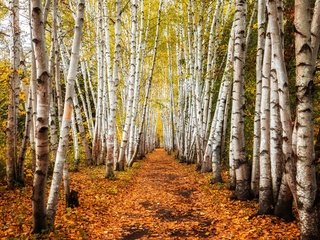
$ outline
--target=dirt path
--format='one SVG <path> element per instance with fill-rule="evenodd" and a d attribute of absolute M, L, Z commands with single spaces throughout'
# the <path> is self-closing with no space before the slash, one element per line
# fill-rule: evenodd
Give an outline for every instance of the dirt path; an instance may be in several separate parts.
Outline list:
<path fill-rule="evenodd" d="M 115 180 L 111 181 L 104 178 L 104 166 L 89 168 L 84 168 L 79 172 L 71 174 L 72 188 L 79 190 L 80 202 L 80 207 L 72 209 L 65 209 L 64 202 L 60 200 L 55 226 L 55 231 L 43 236 L 42 239 L 104 239 L 108 240 L 153 239 L 266 239 L 299 239 L 299 232 L 296 222 L 286 223 L 274 217 L 266 216 L 255 216 L 257 205 L 257 201 L 233 201 L 229 200 L 230 192 L 227 188 L 227 184 L 217 184 L 213 186 L 209 184 L 210 174 L 200 174 L 196 172 L 194 166 L 179 163 L 162 149 L 157 149 L 129 170 L 125 172 L 118 172 Z M 31 233 L 32 220 L 31 215 L 31 203 L 30 198 L 32 190 L 30 182 L 26 188 L 7 191 L 4 187 L 0 188 L 0 239 L 34 239 Z M 31 176 L 29 182 L 33 181 Z"/>
<path fill-rule="evenodd" d="M 144 162 L 139 173 L 134 180 L 134 185 L 126 195 L 120 200 L 124 203 L 122 208 L 115 206 L 116 211 L 114 217 L 119 220 L 120 228 L 125 231 L 121 239 L 136 239 L 140 237 L 151 238 L 173 238 L 181 237 L 184 239 L 188 237 L 208 238 L 214 235 L 214 219 L 210 218 L 204 211 L 202 204 L 205 202 L 201 193 L 201 187 L 197 182 L 193 174 L 191 176 L 189 169 L 174 161 L 171 157 L 166 154 L 164 150 L 159 149 L 149 156 L 147 161 Z"/>
<path fill-rule="evenodd" d="M 133 184 L 119 199 L 117 203 L 110 210 L 110 224 L 106 228 L 107 238 L 112 239 L 116 238 L 125 240 L 134 239 L 254 239 L 298 239 L 298 231 L 295 223 L 286 224 L 275 218 L 261 216 L 253 218 L 258 205 L 253 201 L 242 202 L 229 200 L 230 193 L 223 184 L 214 186 L 208 184 L 210 175 L 205 175 L 195 172 L 194 166 L 187 166 L 179 163 L 171 156 L 167 155 L 164 150 L 158 149 L 146 158 L 137 175 L 135 175 Z M 111 225 L 116 222 L 115 228 Z"/>

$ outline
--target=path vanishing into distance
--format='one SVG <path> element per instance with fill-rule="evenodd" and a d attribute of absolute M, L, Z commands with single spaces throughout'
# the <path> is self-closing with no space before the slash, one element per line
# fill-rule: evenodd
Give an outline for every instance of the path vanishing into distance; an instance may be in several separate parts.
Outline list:
<path fill-rule="evenodd" d="M 103 168 L 99 167 L 82 170 L 71 175 L 73 187 L 79 192 L 80 206 L 77 208 L 64 210 L 64 204 L 60 204 L 56 220 L 56 230 L 43 238 L 48 239 L 121 239 L 125 240 L 134 239 L 299 239 L 299 231 L 296 222 L 286 223 L 272 216 L 256 216 L 257 206 L 257 201 L 238 201 L 230 200 L 230 192 L 227 188 L 227 184 L 209 185 L 210 174 L 201 174 L 195 171 L 194 165 L 187 165 L 180 163 L 162 149 L 157 149 L 143 160 L 138 162 L 133 169 L 118 174 L 116 179 L 112 181 L 103 178 Z M 20 226 L 15 229 L 15 233 L 4 235 L 8 237 L 18 236 L 22 238 L 30 236 L 31 210 L 24 204 L 20 204 L 17 211 L 25 214 L 26 218 Z M 17 198 L 12 199 L 1 197 L 1 201 L 29 201 L 28 189 Z M 10 214 L 1 207 L 1 215 Z M 0 237 L 4 222 L 0 219 Z M 10 218 L 16 222 L 15 215 Z M 20 230 L 20 235 L 16 232 Z"/>
<path fill-rule="evenodd" d="M 229 200 L 230 193 L 223 184 L 216 186 L 208 185 L 210 175 L 199 174 L 195 170 L 194 165 L 184 165 L 175 160 L 173 156 L 169 156 L 163 149 L 157 149 L 142 162 L 141 167 L 132 179 L 132 183 L 117 199 L 116 204 L 111 207 L 107 217 L 108 221 L 105 227 L 105 239 L 251 239 L 256 239 L 260 237 L 266 239 L 297 239 L 298 230 L 295 224 L 289 224 L 281 223 L 278 219 L 263 216 L 255 217 L 257 204 L 253 201 L 242 202 Z"/>

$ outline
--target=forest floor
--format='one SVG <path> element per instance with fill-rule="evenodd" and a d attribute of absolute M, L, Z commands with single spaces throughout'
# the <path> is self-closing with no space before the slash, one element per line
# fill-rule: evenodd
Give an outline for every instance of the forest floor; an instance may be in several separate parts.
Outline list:
<path fill-rule="evenodd" d="M 72 188 L 79 191 L 80 206 L 72 209 L 65 209 L 64 203 L 60 204 L 56 219 L 56 227 L 54 232 L 40 236 L 40 239 L 119 239 L 125 240 L 136 239 L 290 239 L 299 239 L 299 230 L 296 222 L 287 223 L 275 217 L 269 216 L 257 216 L 257 201 L 240 201 L 230 200 L 230 192 L 227 188 L 227 184 L 209 185 L 210 174 L 201 174 L 196 172 L 194 166 L 179 163 L 162 149 L 157 149 L 143 160 L 135 164 L 133 168 L 125 172 L 117 173 L 115 181 L 103 179 L 104 167 L 84 168 L 79 172 L 71 173 L 72 183 Z M 31 233 L 31 187 L 9 191 L 1 186 L 0 191 L 0 239 L 34 239 Z"/>

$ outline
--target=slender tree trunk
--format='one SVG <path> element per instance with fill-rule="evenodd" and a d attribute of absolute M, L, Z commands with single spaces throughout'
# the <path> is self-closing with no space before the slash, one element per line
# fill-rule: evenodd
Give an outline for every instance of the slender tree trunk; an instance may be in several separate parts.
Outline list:
<path fill-rule="evenodd" d="M 272 210 L 272 205 L 273 201 L 272 196 L 271 166 L 270 157 L 270 82 L 271 60 L 271 39 L 269 30 L 268 26 L 267 31 L 264 52 L 263 64 L 262 75 L 262 85 L 261 100 L 260 123 L 261 127 L 260 140 L 260 156 L 259 163 L 260 167 L 259 196 L 259 214 L 270 214 Z"/>
<path fill-rule="evenodd" d="M 211 24 L 209 36 L 208 51 L 207 58 L 206 75 L 204 87 L 203 112 L 203 129 L 205 132 L 205 137 L 206 139 L 209 134 L 207 131 L 207 126 L 210 119 L 208 118 L 209 114 L 208 115 L 209 110 L 210 100 L 210 88 L 215 65 L 215 60 L 213 60 L 215 54 L 214 54 L 216 47 L 217 49 L 217 44 L 215 44 L 216 38 L 217 38 L 216 31 L 218 23 L 220 8 L 222 2 L 223 1 L 219 0 L 216 3 L 215 10 L 213 16 L 213 18 Z M 201 165 L 205 166 L 206 164 L 207 159 L 204 158 L 203 164 Z M 204 171 L 208 171 L 205 169 L 201 170 Z M 209 163 L 210 165 L 210 160 L 209 159 Z M 208 167 L 210 170 L 210 166 Z"/>
<path fill-rule="evenodd" d="M 296 179 L 297 183 L 297 202 L 301 231 L 301 239 L 320 239 L 319 218 L 316 211 L 316 203 L 317 189 L 316 174 L 314 158 L 314 147 L 313 143 L 314 139 L 313 132 L 313 92 L 314 84 L 313 82 L 315 70 L 315 63 L 313 60 L 313 54 L 317 55 L 317 52 L 313 53 L 313 49 L 311 43 L 311 5 L 310 1 L 295 0 L 295 17 L 294 21 L 295 25 L 296 70 L 297 104 L 297 171 Z M 318 18 L 318 16 L 313 17 Z"/>
<path fill-rule="evenodd" d="M 108 92 L 110 107 L 110 111 L 108 121 L 107 144 L 106 168 L 105 177 L 111 179 L 115 176 L 113 171 L 114 167 L 115 153 L 114 155 L 115 149 L 115 141 L 117 141 L 116 136 L 115 138 L 116 132 L 116 126 L 115 122 L 116 112 L 116 79 L 118 82 L 118 75 L 119 75 L 118 71 L 119 63 L 120 45 L 116 45 L 114 57 L 115 58 L 114 62 L 113 75 L 112 77 L 110 71 L 108 79 Z M 118 0 L 116 3 L 116 15 L 117 17 L 115 27 L 116 38 L 118 42 L 120 35 L 120 30 L 121 12 L 120 14 L 121 8 L 121 1 Z M 107 33 L 108 35 L 109 27 L 106 28 Z M 120 44 L 116 41 L 115 39 L 115 44 Z M 111 66 L 111 61 L 108 59 L 109 63 Z M 106 24 L 109 24 L 108 20 Z M 108 12 L 105 13 L 108 15 Z"/>
<path fill-rule="evenodd" d="M 25 126 L 22 143 L 21 145 L 21 149 L 18 160 L 17 167 L 17 182 L 22 185 L 24 186 L 25 185 L 24 172 L 24 163 L 27 150 L 28 142 L 30 138 L 30 133 L 32 129 L 31 127 L 32 125 L 32 93 L 31 84 L 29 87 L 26 114 Z"/>
<path fill-rule="evenodd" d="M 80 0 L 78 4 L 77 14 L 75 26 L 75 29 L 72 47 L 72 51 L 69 69 L 68 72 L 67 84 L 65 98 L 62 126 L 60 130 L 60 138 L 58 150 L 56 159 L 55 164 L 53 177 L 49 195 L 47 208 L 48 222 L 51 228 L 53 228 L 58 201 L 59 195 L 59 187 L 62 179 L 63 169 L 66 160 L 66 156 L 68 144 L 69 133 L 71 122 L 71 117 L 73 113 L 73 106 L 74 84 L 78 67 L 79 59 L 80 44 L 82 35 L 82 29 L 84 18 L 84 11 L 85 9 L 84 0 Z"/>
<path fill-rule="evenodd" d="M 93 116 L 91 106 L 91 101 L 89 94 L 88 81 L 88 77 L 85 65 L 85 64 L 82 60 L 81 65 L 81 69 L 84 80 L 84 84 L 85 98 L 88 111 L 88 127 L 90 135 L 91 139 L 92 138 L 94 130 Z"/>
<path fill-rule="evenodd" d="M 19 0 L 12 0 L 10 3 L 11 17 L 11 39 L 12 41 L 10 50 L 11 66 L 10 83 L 9 87 L 10 91 L 10 100 L 8 108 L 8 117 L 6 133 L 7 135 L 7 156 L 6 165 L 7 181 L 7 185 L 9 189 L 13 189 L 17 178 L 17 159 L 18 155 L 17 144 L 17 118 L 19 107 L 20 79 L 19 73 L 20 61 L 20 37 L 19 14 Z"/>
<path fill-rule="evenodd" d="M 228 54 L 226 64 L 223 75 L 220 89 L 221 93 L 219 99 L 217 103 L 216 110 L 214 118 L 217 121 L 212 121 L 212 124 L 209 137 L 208 142 L 205 153 L 204 158 L 211 157 L 212 159 L 212 168 L 213 176 L 211 182 L 214 183 L 222 181 L 221 174 L 221 166 L 220 168 L 221 160 L 221 152 L 223 132 L 223 127 L 225 119 L 225 111 L 227 110 L 228 98 L 229 93 L 232 86 L 233 60 L 234 44 L 235 39 L 234 38 L 234 31 L 232 28 L 230 35 L 228 46 Z"/>
<path fill-rule="evenodd" d="M 169 66 L 168 67 L 168 76 L 170 88 L 169 92 L 170 96 L 170 103 L 169 108 L 170 114 L 169 112 L 170 117 L 170 121 L 169 125 L 171 129 L 171 133 L 170 137 L 171 137 L 169 149 L 169 153 L 172 153 L 175 149 L 175 136 L 174 131 L 175 133 L 174 120 L 174 105 L 173 86 L 173 81 L 172 66 L 171 49 L 168 41 L 167 43 L 168 62 Z M 167 31 L 168 33 L 168 28 Z"/>
<path fill-rule="evenodd" d="M 84 147 L 85 157 L 86 163 L 88 166 L 93 165 L 93 160 L 91 148 L 91 145 L 86 136 L 86 133 L 80 108 L 77 95 L 74 94 L 73 98 L 73 102 L 75 115 L 75 119 L 78 126 L 80 136 L 82 143 L 83 149 Z"/>
<path fill-rule="evenodd" d="M 52 153 L 52 157 L 49 159 L 55 159 L 58 146 L 58 129 L 57 124 L 56 107 L 55 90 L 51 81 L 49 88 L 50 109 L 49 114 L 49 121 L 50 135 L 49 133 L 50 141 L 50 152 Z M 49 69 L 50 75 L 52 79 L 55 79 L 55 43 L 55 39 L 53 35 L 52 37 L 51 48 L 50 52 Z"/>
<path fill-rule="evenodd" d="M 131 9 L 132 17 L 131 21 L 130 46 L 130 68 L 128 86 L 128 91 L 127 105 L 126 118 L 122 133 L 118 163 L 118 167 L 117 170 L 123 171 L 125 166 L 125 154 L 127 147 L 129 137 L 130 125 L 132 114 L 132 109 L 134 94 L 135 75 L 136 57 L 137 53 L 136 52 L 136 45 L 137 23 L 137 14 L 138 4 L 137 0 L 131 0 Z"/>
<path fill-rule="evenodd" d="M 73 111 L 72 116 L 71 124 L 72 132 L 73 143 L 74 159 L 74 171 L 78 171 L 79 169 L 80 158 L 79 149 L 78 138 L 78 134 L 76 122 L 75 115 L 75 111 Z M 65 162 L 65 164 L 64 169 L 67 164 L 67 162 Z M 67 194 L 67 192 L 64 193 Z"/>
<path fill-rule="evenodd" d="M 254 129 L 253 152 L 252 168 L 251 183 L 251 189 L 254 197 L 258 197 L 259 187 L 259 177 L 260 173 L 259 172 L 260 166 L 259 162 L 260 148 L 260 137 L 261 131 L 260 117 L 261 95 L 262 71 L 264 51 L 265 44 L 266 26 L 266 5 L 265 0 L 258 0 L 258 42 L 257 46 L 256 67 L 256 95 L 255 106 L 254 125 Z"/>
<path fill-rule="evenodd" d="M 47 172 L 49 160 L 48 130 L 49 108 L 49 88 L 50 80 L 48 68 L 48 59 L 45 44 L 43 17 L 43 10 L 41 0 L 32 0 L 31 3 L 32 25 L 32 39 L 34 48 L 37 71 L 37 116 L 35 133 L 36 131 L 36 168 L 34 176 L 32 200 L 33 220 L 33 233 L 40 233 L 47 228 L 46 213 L 45 203 L 46 189 Z"/>
<path fill-rule="evenodd" d="M 295 179 L 294 177 L 295 173 L 294 160 L 292 150 L 292 125 L 290 107 L 287 72 L 286 71 L 284 58 L 282 41 L 280 35 L 280 28 L 279 23 L 277 20 L 278 13 L 277 10 L 276 2 L 272 0 L 268 0 L 267 3 L 272 45 L 272 55 L 274 63 L 276 67 L 277 76 L 278 80 L 278 87 L 280 112 L 280 116 L 282 128 L 282 149 L 284 158 L 285 166 L 285 170 L 283 174 L 283 178 L 286 178 L 281 181 L 281 185 L 285 184 L 286 186 L 281 186 L 280 189 L 278 200 L 275 210 L 275 214 L 279 216 L 283 215 L 283 217 L 287 218 L 292 215 L 291 210 L 292 203 L 290 203 L 291 196 L 285 196 L 282 194 L 291 194 L 296 195 L 295 184 Z M 288 186 L 291 189 L 288 192 Z"/>
<path fill-rule="evenodd" d="M 49 13 L 51 2 L 51 0 L 45 0 L 44 2 L 44 6 L 43 19 L 43 23 L 44 27 L 46 27 L 47 21 L 47 20 Z"/>
<path fill-rule="evenodd" d="M 246 0 L 236 0 L 236 10 L 234 19 L 235 34 L 234 57 L 234 68 L 233 91 L 232 111 L 231 128 L 231 132 L 232 140 L 231 145 L 232 151 L 232 155 L 234 163 L 236 176 L 236 184 L 235 195 L 240 200 L 245 200 L 250 198 L 250 175 L 248 161 L 245 155 L 244 130 L 244 76 L 245 44 L 245 30 L 246 6 Z"/>
<path fill-rule="evenodd" d="M 160 0 L 157 16 L 157 20 L 156 31 L 153 50 L 153 54 L 152 58 L 151 67 L 147 81 L 146 92 L 144 100 L 143 109 L 143 111 L 139 128 L 139 130 L 137 138 L 137 142 L 135 148 L 134 153 L 131 158 L 128 162 L 128 166 L 131 167 L 133 164 L 136 157 L 137 156 L 141 138 L 141 136 L 143 132 L 143 128 L 146 116 L 147 107 L 152 81 L 155 65 L 157 55 L 157 51 L 159 42 L 160 27 L 161 17 L 161 13 L 163 4 L 163 0 Z"/>
<path fill-rule="evenodd" d="M 63 108 L 62 95 L 60 73 L 60 51 L 58 41 L 58 0 L 54 0 L 53 3 L 53 14 L 52 12 L 53 18 L 53 27 L 52 32 L 53 30 L 54 47 L 55 53 L 54 51 L 55 69 L 55 78 L 54 80 L 56 93 L 56 97 L 58 113 L 58 126 L 61 127 L 62 115 L 62 106 Z"/>
<path fill-rule="evenodd" d="M 283 163 L 282 142 L 281 133 L 282 133 L 279 104 L 278 82 L 275 63 L 273 58 L 271 64 L 270 87 L 270 146 L 270 150 L 271 172 L 272 184 L 273 194 L 273 198 L 274 204 L 276 204 L 278 197 L 281 183 L 281 179 L 283 171 Z"/>
<path fill-rule="evenodd" d="M 103 20 L 102 5 L 102 1 L 100 0 L 98 2 L 97 33 L 96 39 L 97 43 L 97 54 L 98 90 L 95 109 L 96 109 L 94 136 L 93 137 L 93 157 L 96 164 L 102 164 L 101 154 L 103 154 L 102 146 L 103 144 L 103 118 L 104 108 L 103 110 L 104 103 L 103 98 L 104 100 L 104 92 L 106 81 L 106 75 L 104 75 L 105 62 L 104 57 L 105 59 L 105 53 L 104 48 L 105 50 L 104 35 Z"/>
<path fill-rule="evenodd" d="M 66 206 L 67 208 L 69 204 L 70 188 L 70 177 L 69 173 L 68 164 L 66 161 L 63 167 L 63 177 L 64 191 L 66 202 Z"/>
<path fill-rule="evenodd" d="M 32 153 L 32 170 L 35 171 L 36 167 L 36 130 L 37 110 L 37 81 L 36 83 L 37 77 L 36 63 L 34 49 L 33 45 L 31 45 L 31 50 L 32 48 L 31 55 L 31 69 L 30 84 L 31 88 L 32 106 L 32 122 L 30 132 L 30 142 Z M 32 42 L 32 34 L 31 13 L 31 1 L 29 4 L 29 8 L 30 22 L 29 20 L 30 28 L 30 35 L 31 39 L 30 39 Z"/>

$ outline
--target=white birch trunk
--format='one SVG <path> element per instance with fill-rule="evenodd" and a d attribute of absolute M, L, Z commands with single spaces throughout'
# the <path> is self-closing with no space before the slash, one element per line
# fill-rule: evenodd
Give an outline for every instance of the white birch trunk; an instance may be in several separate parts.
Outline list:
<path fill-rule="evenodd" d="M 270 150 L 271 172 L 273 196 L 274 205 L 278 198 L 281 183 L 281 179 L 283 171 L 283 165 L 282 142 L 281 132 L 282 132 L 280 117 L 279 101 L 278 86 L 278 80 L 276 74 L 275 64 L 273 58 L 272 60 L 271 66 L 270 85 L 270 143 Z"/>
<path fill-rule="evenodd" d="M 84 125 L 80 107 L 78 99 L 77 94 L 73 94 L 73 104 L 75 116 L 76 123 L 78 124 L 78 127 L 82 143 L 82 144 L 84 148 L 86 159 L 86 163 L 89 167 L 89 165 L 93 165 L 93 159 L 89 141 L 87 139 Z M 70 57 L 62 40 L 61 38 L 61 49 L 65 49 L 61 52 L 61 56 L 63 60 L 63 66 L 64 66 L 63 70 L 66 79 L 68 79 L 68 71 L 70 64 Z M 80 91 L 80 87 L 77 78 L 75 78 L 75 82 L 79 91 Z"/>
<path fill-rule="evenodd" d="M 240 200 L 244 200 L 250 198 L 250 182 L 249 177 L 250 175 L 248 162 L 245 155 L 244 130 L 244 116 L 243 112 L 244 108 L 244 71 L 245 55 L 244 57 L 245 49 L 245 37 L 246 27 L 245 23 L 246 13 L 246 0 L 236 0 L 236 10 L 234 20 L 235 33 L 234 58 L 234 73 L 233 86 L 232 109 L 231 130 L 232 142 L 231 140 L 232 155 L 235 168 L 236 178 L 236 184 L 235 195 Z"/>
<path fill-rule="evenodd" d="M 262 75 L 263 59 L 264 53 L 266 29 L 266 5 L 265 0 L 258 0 L 258 41 L 257 45 L 256 66 L 256 95 L 255 104 L 254 127 L 253 152 L 252 168 L 251 181 L 251 189 L 254 197 L 258 197 L 259 187 L 259 174 L 260 176 L 259 170 L 260 166 L 259 162 L 260 148 L 260 136 L 261 132 L 260 131 L 261 128 L 260 119 L 261 93 L 262 89 L 261 90 Z"/>
<path fill-rule="evenodd" d="M 131 159 L 128 160 L 128 166 L 131 167 L 137 155 L 143 129 L 146 116 L 147 108 L 150 92 L 152 81 L 155 65 L 157 55 L 157 51 L 159 42 L 159 37 L 161 14 L 163 4 L 163 0 L 160 0 L 157 16 L 156 34 L 155 37 L 153 50 L 153 54 L 151 63 L 151 67 L 147 80 L 146 86 L 146 90 L 143 107 L 143 110 L 137 138 L 137 142 L 135 148 L 134 153 L 131 158 Z"/>
<path fill-rule="evenodd" d="M 106 178 L 112 179 L 114 177 L 113 168 L 114 170 L 115 153 L 114 155 L 115 149 L 115 141 L 117 141 L 115 136 L 116 132 L 115 133 L 116 99 L 116 78 L 118 78 L 118 72 L 115 72 L 115 69 L 118 69 L 118 63 L 115 59 L 114 63 L 113 76 L 111 73 L 111 68 L 108 68 L 108 86 L 109 106 L 110 104 L 108 121 L 107 144 L 106 168 L 106 175 L 105 173 Z M 109 41 L 109 21 L 108 23 L 109 18 L 107 17 L 106 21 L 107 26 L 106 33 L 106 44 L 110 44 Z M 117 18 L 116 29 L 118 26 L 118 22 L 120 2 L 117 1 L 116 10 Z M 116 46 L 115 54 L 114 59 L 118 58 L 117 54 L 118 48 L 121 46 Z M 111 55 L 107 56 L 107 60 L 111 66 L 110 56 Z M 107 16 L 108 16 L 107 7 L 105 10 Z M 109 48 L 106 52 L 110 54 L 110 50 Z M 115 31 L 117 34 L 117 29 Z M 116 38 L 120 36 L 116 36 Z"/>
<path fill-rule="evenodd" d="M 229 94 L 232 84 L 231 85 L 232 78 L 234 43 L 234 31 L 232 27 L 230 34 L 229 41 L 228 45 L 227 60 L 222 79 L 221 86 L 219 90 L 219 94 L 216 106 L 214 117 L 211 124 L 210 132 L 207 143 L 206 148 L 204 155 L 204 162 L 212 162 L 212 168 L 213 176 L 211 180 L 212 183 L 221 182 L 221 170 L 220 166 L 221 156 L 221 148 L 223 129 L 224 119 L 227 102 L 227 97 Z"/>
<path fill-rule="evenodd" d="M 43 10 L 41 0 L 32 0 L 31 3 L 32 25 L 32 39 L 35 55 L 37 71 L 37 108 L 36 113 L 37 113 L 35 130 L 36 138 L 36 167 L 34 176 L 32 200 L 33 222 L 33 233 L 40 233 L 47 228 L 45 203 L 47 171 L 49 160 L 48 130 L 49 108 L 49 82 L 48 59 L 45 44 L 43 17 Z"/>
<path fill-rule="evenodd" d="M 136 59 L 137 55 L 136 46 L 137 22 L 137 14 L 138 4 L 137 0 L 131 0 L 131 22 L 130 45 L 130 68 L 128 84 L 128 94 L 127 105 L 126 118 L 124 126 L 122 132 L 122 136 L 121 140 L 119 158 L 117 164 L 117 170 L 123 171 L 125 166 L 125 153 L 127 149 L 130 127 L 130 122 L 132 115 L 132 107 L 134 95 L 135 73 Z"/>
<path fill-rule="evenodd" d="M 290 107 L 288 83 L 288 79 L 285 64 L 283 50 L 283 46 L 282 41 L 280 35 L 280 29 L 279 24 L 277 20 L 277 9 L 276 2 L 268 0 L 267 3 L 270 28 L 272 45 L 272 54 L 274 63 L 276 67 L 278 82 L 278 87 L 280 112 L 280 116 L 282 128 L 282 149 L 284 156 L 285 167 L 286 169 L 283 175 L 284 180 L 282 180 L 282 184 L 288 184 L 293 195 L 296 196 L 294 173 L 294 166 L 292 152 L 292 125 Z M 286 186 L 281 186 L 281 188 L 277 204 L 279 208 L 276 206 L 275 212 L 277 216 L 286 215 L 291 215 L 291 208 L 290 197 L 281 194 L 290 194 Z"/>
<path fill-rule="evenodd" d="M 209 134 L 207 131 L 208 127 L 207 126 L 210 119 L 208 118 L 209 114 L 210 88 L 212 80 L 212 77 L 214 69 L 212 65 L 213 59 L 214 48 L 218 47 L 215 43 L 216 39 L 216 30 L 219 17 L 220 6 L 221 6 L 222 1 L 218 0 L 216 3 L 215 9 L 210 29 L 209 38 L 208 49 L 207 64 L 206 71 L 206 75 L 204 89 L 203 118 L 203 128 L 205 132 L 205 135 L 206 139 Z M 202 164 L 205 164 L 206 160 L 204 157 L 204 163 Z"/>
<path fill-rule="evenodd" d="M 297 144 L 297 173 L 296 177 L 297 185 L 297 206 L 299 215 L 301 232 L 301 239 L 320 239 L 319 217 L 316 210 L 317 192 L 316 172 L 314 160 L 313 107 L 313 100 L 315 65 L 314 59 L 318 52 L 312 52 L 319 48 L 312 45 L 311 37 L 312 31 L 311 21 L 313 24 L 316 22 L 311 20 L 311 5 L 310 1 L 295 0 L 295 17 L 294 22 L 296 31 L 295 32 L 296 73 L 297 101 Z M 317 1 L 316 7 L 319 7 L 319 1 Z M 313 36 L 314 41 L 320 41 Z M 313 18 L 319 18 L 315 14 Z M 319 15 L 319 12 L 314 13 Z M 318 21 L 317 25 L 319 25 L 319 19 Z"/>
<path fill-rule="evenodd" d="M 134 150 L 135 132 L 137 128 L 137 119 L 139 103 L 140 89 L 140 67 L 142 60 L 143 54 L 143 38 L 142 40 L 143 35 L 143 31 L 144 11 L 143 4 L 144 4 L 143 0 L 140 2 L 141 6 L 141 17 L 139 31 L 139 36 L 137 36 L 137 57 L 136 62 L 135 77 L 134 94 L 133 107 L 131 121 L 130 126 L 131 124 L 130 133 L 130 137 L 128 151 L 128 161 L 131 159 L 133 154 L 134 154 Z"/>
<path fill-rule="evenodd" d="M 211 145 L 212 151 L 211 155 L 212 161 L 212 170 L 213 176 L 211 180 L 212 183 L 220 182 L 222 181 L 221 174 L 221 168 L 220 163 L 221 165 L 222 148 L 223 136 L 224 122 L 228 119 L 225 119 L 226 113 L 228 116 L 227 107 L 229 100 L 228 98 L 232 85 L 232 78 L 234 55 L 234 29 L 232 29 L 230 35 L 228 47 L 228 53 L 227 60 L 222 79 L 221 90 L 221 95 L 217 104 L 214 119 L 216 119 L 213 126 L 211 126 L 212 136 L 213 134 L 212 141 L 212 147 Z"/>
<path fill-rule="evenodd" d="M 74 170 L 77 171 L 79 170 L 80 156 L 79 151 L 78 136 L 75 115 L 75 111 L 73 111 L 72 116 L 72 120 L 71 124 L 72 132 L 73 143 L 74 159 L 73 164 L 74 162 Z M 64 169 L 66 168 L 67 162 L 65 162 L 65 166 Z M 69 192 L 65 192 L 66 196 Z"/>
<path fill-rule="evenodd" d="M 101 157 L 102 147 L 103 135 L 102 137 L 103 131 L 102 127 L 103 121 L 103 103 L 105 84 L 106 84 L 104 72 L 105 62 L 104 58 L 105 56 L 104 48 L 105 48 L 104 40 L 104 36 L 102 8 L 102 0 L 99 0 L 98 3 L 97 34 L 96 40 L 97 46 L 96 50 L 97 52 L 97 57 L 98 79 L 98 90 L 96 102 L 96 117 L 94 133 L 93 140 L 93 156 L 95 164 L 102 164 L 102 159 L 98 159 Z"/>
<path fill-rule="evenodd" d="M 90 98 L 88 84 L 88 77 L 86 69 L 85 64 L 82 60 L 81 63 L 81 69 L 84 82 L 85 99 L 87 110 L 88 108 L 88 119 L 89 117 L 88 124 L 88 128 L 90 135 L 91 139 L 92 138 L 94 130 L 93 116 L 91 107 L 91 103 Z"/>
<path fill-rule="evenodd" d="M 55 164 L 53 177 L 48 199 L 47 211 L 47 215 L 50 227 L 53 227 L 55 218 L 59 195 L 59 187 L 62 179 L 63 169 L 66 160 L 66 156 L 68 144 L 68 140 L 70 127 L 71 123 L 71 117 L 73 113 L 73 106 L 74 84 L 77 72 L 79 60 L 80 42 L 81 42 L 83 22 L 84 22 L 84 11 L 85 9 L 84 0 L 80 0 L 78 4 L 76 21 L 75 24 L 75 29 L 72 47 L 72 52 L 70 61 L 70 65 L 68 70 L 68 74 L 65 98 L 62 126 L 60 130 L 60 137 L 58 150 L 56 159 Z"/>
<path fill-rule="evenodd" d="M 267 33 L 265 43 L 263 62 L 262 69 L 261 98 L 260 123 L 261 127 L 260 140 L 260 156 L 259 163 L 260 167 L 259 194 L 259 214 L 267 214 L 271 213 L 272 200 L 272 190 L 271 173 L 270 150 L 270 82 L 271 60 L 271 39 L 268 25 L 267 29 Z"/>
<path fill-rule="evenodd" d="M 7 185 L 9 189 L 13 189 L 16 181 L 19 183 L 17 178 L 18 170 L 18 166 L 17 131 L 17 126 L 18 124 L 17 119 L 19 107 L 20 80 L 19 72 L 20 64 L 20 55 L 21 53 L 19 17 L 19 0 L 13 0 L 9 2 L 11 14 L 10 13 L 11 29 L 11 36 L 10 59 L 11 63 L 10 86 L 10 100 L 8 108 L 8 117 L 6 133 L 7 137 L 7 152 L 6 167 Z"/>

